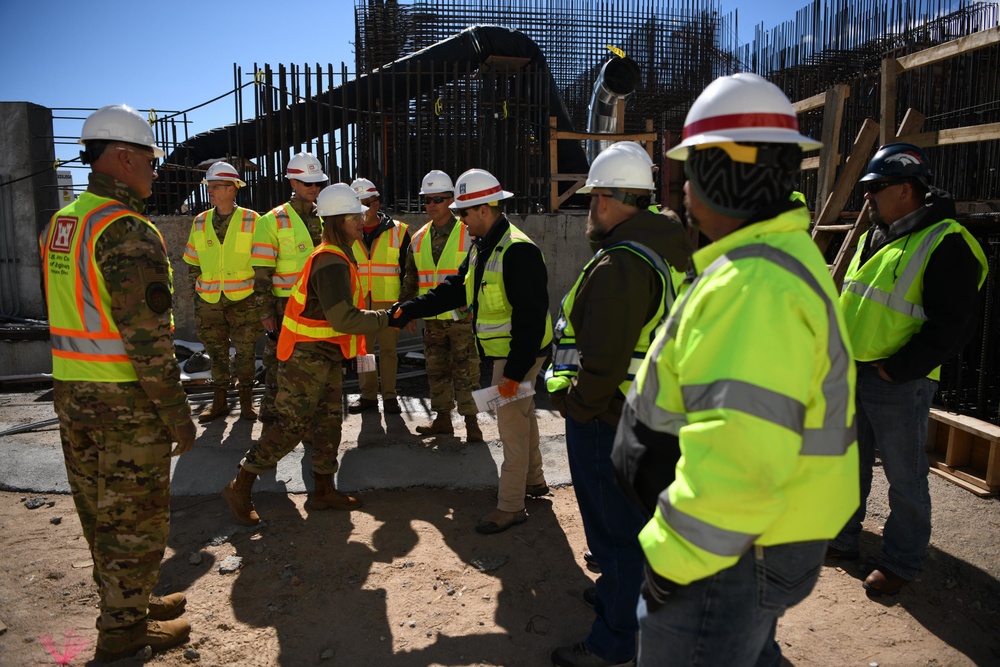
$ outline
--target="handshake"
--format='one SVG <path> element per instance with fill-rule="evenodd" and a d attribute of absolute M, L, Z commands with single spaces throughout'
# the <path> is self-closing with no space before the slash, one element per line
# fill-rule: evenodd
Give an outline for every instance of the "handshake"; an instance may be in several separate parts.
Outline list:
<path fill-rule="evenodd" d="M 408 325 L 414 318 L 409 317 L 405 312 L 402 304 L 396 301 L 388 310 L 388 322 L 389 326 L 399 329 L 402 329 Z"/>

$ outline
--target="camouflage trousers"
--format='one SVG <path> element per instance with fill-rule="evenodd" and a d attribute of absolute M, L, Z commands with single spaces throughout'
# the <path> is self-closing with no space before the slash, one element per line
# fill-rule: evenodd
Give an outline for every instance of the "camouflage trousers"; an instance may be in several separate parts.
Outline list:
<path fill-rule="evenodd" d="M 365 336 L 367 352 L 371 354 L 375 353 L 375 343 L 378 342 L 378 353 L 377 358 L 378 370 L 359 374 L 358 378 L 360 394 L 362 398 L 374 400 L 378 398 L 380 382 L 382 399 L 396 398 L 397 394 L 396 381 L 398 365 L 397 348 L 399 329 L 388 327 L 376 333 Z M 366 298 L 366 305 L 369 310 L 389 309 L 393 302 L 372 302 L 370 293 Z"/>
<path fill-rule="evenodd" d="M 115 428 L 74 428 L 61 421 L 60 434 L 69 483 L 82 528 L 93 558 L 93 575 L 99 591 L 98 644 L 103 646 L 113 642 L 116 634 L 145 619 L 150 595 L 157 581 L 169 531 L 170 462 L 171 436 L 162 424 L 122 426 Z"/>
<path fill-rule="evenodd" d="M 472 392 L 479 388 L 480 364 L 477 345 L 471 322 L 427 319 L 423 334 L 425 365 L 429 385 L 432 411 L 442 412 L 451 410 L 456 397 L 460 415 L 475 415 L 478 411 Z"/>
<path fill-rule="evenodd" d="M 290 452 L 311 429 L 312 437 L 312 470 L 314 474 L 332 474 L 338 471 L 337 456 L 340 442 L 343 417 L 342 389 L 343 381 L 343 370 L 339 348 L 328 343 L 297 344 L 290 358 L 281 365 L 278 375 L 278 391 L 275 401 L 277 420 L 267 427 L 259 440 L 252 445 L 240 465 L 249 472 L 262 474 L 275 467 L 278 461 Z"/>
<path fill-rule="evenodd" d="M 231 340 L 235 351 L 236 376 L 241 386 L 252 387 L 255 375 L 256 351 L 256 341 L 262 333 L 259 310 L 253 297 L 233 302 L 223 295 L 217 303 L 210 303 L 199 297 L 194 298 L 194 307 L 197 333 L 211 360 L 213 383 L 216 387 L 228 387 L 231 383 L 231 376 L 229 352 Z"/>
<path fill-rule="evenodd" d="M 259 414 L 260 421 L 270 423 L 278 419 L 275 407 L 275 398 L 278 392 L 278 374 L 280 363 L 277 357 L 277 341 L 266 338 L 262 359 L 262 363 L 265 371 L 265 392 L 262 398 Z M 288 299 L 287 297 L 275 297 L 275 315 L 279 331 Z M 262 313 L 262 317 L 267 315 Z"/>

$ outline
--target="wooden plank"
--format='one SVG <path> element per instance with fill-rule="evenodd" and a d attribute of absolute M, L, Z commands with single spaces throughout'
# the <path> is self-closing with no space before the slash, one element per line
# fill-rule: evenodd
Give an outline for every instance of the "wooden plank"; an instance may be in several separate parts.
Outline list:
<path fill-rule="evenodd" d="M 991 441 L 1000 441 L 1000 427 L 978 419 L 964 415 L 949 412 L 935 408 L 930 409 L 930 416 L 932 420 L 966 431 L 986 440 Z"/>
<path fill-rule="evenodd" d="M 565 131 L 553 129 L 551 132 L 553 137 L 560 140 L 581 140 L 596 139 L 612 141 L 634 141 L 638 142 L 649 141 L 654 141 L 658 138 L 658 134 L 654 132 L 648 133 L 616 134 L 594 133 L 569 131 Z"/>
<path fill-rule="evenodd" d="M 854 228 L 854 222 L 849 224 L 833 225 L 818 225 L 814 226 L 813 231 L 814 235 L 818 232 L 841 232 L 848 231 Z"/>
<path fill-rule="evenodd" d="M 931 472 L 951 482 L 980 497 L 988 497 L 997 495 L 997 490 L 992 491 L 977 484 L 971 483 L 967 481 L 953 471 L 935 461 L 931 461 Z"/>
<path fill-rule="evenodd" d="M 900 57 L 897 61 L 901 71 L 909 70 L 939 62 L 966 53 L 1000 43 L 1000 25 L 938 45 L 931 47 L 910 55 Z"/>
<path fill-rule="evenodd" d="M 897 78 L 899 70 L 898 64 L 896 59 L 889 57 L 882 60 L 880 95 L 881 124 L 880 145 L 889 144 L 896 133 L 895 121 Z"/>
<path fill-rule="evenodd" d="M 833 188 L 836 175 L 836 169 L 840 162 L 840 138 L 845 100 L 850 87 L 845 84 L 838 84 L 825 92 L 824 120 L 822 133 L 819 170 L 817 175 L 818 187 L 816 202 L 817 211 L 828 198 Z"/>
<path fill-rule="evenodd" d="M 1000 139 L 1000 123 L 991 123 L 978 125 L 947 129 L 899 137 L 899 141 L 904 141 L 922 147 L 926 147 L 994 140 Z"/>
<path fill-rule="evenodd" d="M 945 464 L 951 467 L 958 467 L 970 465 L 973 438 L 972 434 L 957 428 L 952 428 L 948 438 L 948 445 L 944 460 Z"/>
<path fill-rule="evenodd" d="M 792 104 L 794 111 L 798 114 L 821 107 L 825 104 L 826 98 L 826 92 L 820 93 L 796 102 Z"/>
<path fill-rule="evenodd" d="M 820 158 L 818 157 L 806 158 L 801 161 L 800 168 L 802 170 L 811 170 L 818 169 L 820 162 Z"/>
<path fill-rule="evenodd" d="M 561 205 L 570 197 L 575 194 L 582 187 L 583 187 L 586 181 L 584 180 L 580 180 L 568 189 L 568 190 L 558 197 L 557 204 L 557 208 Z"/>

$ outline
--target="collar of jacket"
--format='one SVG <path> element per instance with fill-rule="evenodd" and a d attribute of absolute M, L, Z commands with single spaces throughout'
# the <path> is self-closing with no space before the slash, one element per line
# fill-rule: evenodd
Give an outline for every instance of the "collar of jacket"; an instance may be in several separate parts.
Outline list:
<path fill-rule="evenodd" d="M 116 200 L 140 214 L 145 212 L 145 203 L 134 191 L 123 182 L 109 175 L 92 172 L 89 176 L 87 190 L 95 195 Z"/>
<path fill-rule="evenodd" d="M 809 224 L 809 214 L 807 208 L 799 204 L 794 206 L 787 207 L 783 213 L 779 213 L 771 218 L 744 225 L 726 236 L 694 252 L 691 259 L 698 274 L 702 272 L 717 259 L 731 249 L 754 242 L 754 238 L 770 234 L 794 232 L 798 231 L 807 232 Z"/>

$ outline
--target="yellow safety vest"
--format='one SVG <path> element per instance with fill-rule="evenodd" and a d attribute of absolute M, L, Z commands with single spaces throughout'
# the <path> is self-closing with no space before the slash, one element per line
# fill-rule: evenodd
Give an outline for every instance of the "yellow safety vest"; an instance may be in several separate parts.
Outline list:
<path fill-rule="evenodd" d="M 149 226 L 163 242 L 162 236 L 152 222 L 115 200 L 84 192 L 78 199 L 56 213 L 40 236 L 40 245 L 50 323 L 54 378 L 63 381 L 132 382 L 137 380 L 136 372 L 125 350 L 123 341 L 111 313 L 111 300 L 95 258 L 97 242 L 101 235 L 113 222 L 126 217 L 136 218 Z M 172 276 L 168 266 L 168 286 Z"/>
<path fill-rule="evenodd" d="M 195 288 L 197 294 L 207 303 L 218 303 L 223 293 L 232 301 L 241 301 L 253 293 L 254 273 L 251 262 L 255 224 L 258 217 L 257 212 L 237 206 L 229 222 L 224 241 L 220 243 L 213 225 L 214 208 L 195 216 L 184 257 L 184 261 L 201 269 L 200 275 L 196 281 Z"/>
<path fill-rule="evenodd" d="M 863 362 L 885 359 L 900 349 L 922 326 L 927 319 L 923 307 L 923 276 L 933 251 L 948 234 L 960 233 L 972 250 L 981 267 L 979 283 L 981 289 L 988 271 L 988 262 L 980 245 L 963 226 L 952 219 L 945 219 L 926 228 L 894 240 L 878 250 L 863 266 L 859 266 L 868 231 L 860 238 L 858 250 L 847 269 L 840 299 L 856 359 Z M 940 378 L 940 366 L 926 376 L 935 381 Z"/>
<path fill-rule="evenodd" d="M 394 220 L 392 229 L 384 231 L 377 236 L 370 252 L 362 241 L 356 241 L 353 246 L 353 252 L 358 264 L 358 269 L 364 295 L 371 294 L 372 302 L 393 302 L 399 299 L 400 287 L 400 267 L 399 262 L 400 252 L 408 227 L 405 223 Z"/>
<path fill-rule="evenodd" d="M 414 259 L 418 274 L 418 295 L 425 294 L 451 275 L 456 275 L 460 266 L 468 253 L 471 243 L 465 224 L 458 220 L 450 233 L 447 241 L 436 264 L 433 259 L 431 235 L 430 230 L 433 224 L 429 222 L 413 235 L 411 242 L 414 252 Z M 426 317 L 426 319 L 452 320 L 451 312 Z"/>

